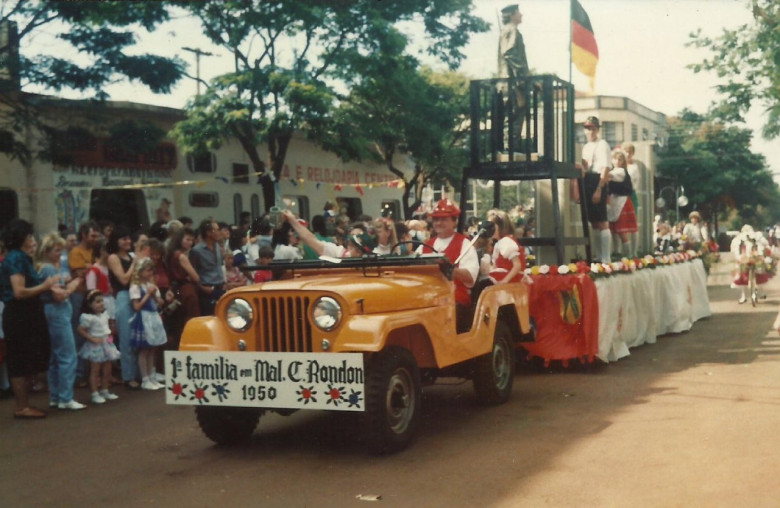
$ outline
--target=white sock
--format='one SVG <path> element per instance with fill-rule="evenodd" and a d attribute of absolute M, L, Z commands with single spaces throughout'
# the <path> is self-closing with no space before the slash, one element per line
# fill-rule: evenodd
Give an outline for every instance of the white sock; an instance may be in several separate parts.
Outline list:
<path fill-rule="evenodd" d="M 595 233 L 593 236 L 592 248 L 592 252 L 593 260 L 600 262 L 601 258 L 601 246 L 599 230 L 594 228 Z"/>
<path fill-rule="evenodd" d="M 632 257 L 631 252 L 631 243 L 629 240 L 628 242 L 624 242 L 622 243 L 622 247 L 623 255 L 629 258 L 631 258 Z"/>
<path fill-rule="evenodd" d="M 607 263 L 611 262 L 611 233 L 609 229 L 600 230 L 600 239 L 601 247 L 600 245 L 601 257 L 602 263 Z"/>

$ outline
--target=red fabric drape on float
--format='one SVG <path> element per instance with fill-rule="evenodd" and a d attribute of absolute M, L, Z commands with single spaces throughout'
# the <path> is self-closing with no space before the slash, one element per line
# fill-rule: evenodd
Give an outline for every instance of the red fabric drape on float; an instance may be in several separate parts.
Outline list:
<path fill-rule="evenodd" d="M 599 313 L 597 291 L 593 280 L 586 274 L 569 274 L 565 275 L 540 275 L 532 276 L 533 282 L 530 286 L 529 304 L 530 314 L 536 325 L 536 341 L 532 343 L 521 343 L 531 357 L 538 357 L 544 359 L 546 364 L 554 360 L 562 361 L 566 366 L 571 359 L 582 359 L 591 363 L 598 352 Z"/>

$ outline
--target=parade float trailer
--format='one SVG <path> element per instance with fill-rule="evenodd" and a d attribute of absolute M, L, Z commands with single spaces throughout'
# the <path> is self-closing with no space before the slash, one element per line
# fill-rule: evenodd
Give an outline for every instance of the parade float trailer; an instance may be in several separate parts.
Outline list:
<path fill-rule="evenodd" d="M 274 262 L 275 280 L 232 290 L 219 300 L 214 316 L 191 319 L 186 325 L 178 352 L 166 352 L 166 397 L 169 404 L 195 406 L 197 419 L 205 435 L 219 444 L 234 443 L 251 437 L 262 415 L 271 410 L 285 416 L 300 409 L 347 411 L 359 415 L 364 442 L 372 452 L 393 452 L 408 447 L 416 434 L 423 386 L 448 376 L 472 379 L 478 404 L 506 403 L 514 386 L 515 358 L 540 358 L 546 363 L 613 361 L 628 354 L 628 348 L 655 340 L 659 334 L 688 330 L 696 320 L 709 315 L 705 275 L 701 261 L 686 253 L 600 264 L 566 260 L 567 247 L 580 246 L 589 251 L 585 210 L 581 207 L 583 232 L 569 235 L 557 189 L 558 179 L 582 184 L 573 157 L 573 87 L 551 76 L 538 76 L 527 90 L 524 135 L 516 133 L 511 104 L 498 115 L 501 97 L 494 92 L 507 86 L 498 79 L 472 83 L 472 166 L 465 170 L 465 178 L 492 180 L 545 180 L 550 182 L 553 235 L 534 239 L 534 245 L 550 250 L 549 260 L 527 270 L 526 281 L 488 287 L 476 296 L 470 330 L 456 333 L 453 285 L 447 259 L 438 255 L 372 257 L 356 259 Z"/>

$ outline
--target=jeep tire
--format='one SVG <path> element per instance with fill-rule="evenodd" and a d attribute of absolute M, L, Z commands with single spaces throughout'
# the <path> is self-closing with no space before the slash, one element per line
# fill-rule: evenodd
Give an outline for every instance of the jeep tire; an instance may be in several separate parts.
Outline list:
<path fill-rule="evenodd" d="M 419 423 L 421 404 L 421 382 L 419 369 L 413 356 L 408 350 L 398 347 L 390 347 L 375 355 L 371 361 L 367 370 L 366 395 L 366 410 L 362 416 L 364 435 L 369 452 L 375 454 L 391 453 L 404 449 L 413 441 Z"/>
<path fill-rule="evenodd" d="M 247 440 L 253 433 L 263 412 L 262 410 L 251 408 L 199 406 L 195 408 L 197 420 L 201 429 L 208 438 L 220 445 L 228 445 Z"/>
<path fill-rule="evenodd" d="M 514 347 L 509 328 L 504 322 L 499 321 L 496 326 L 494 341 L 491 352 L 475 360 L 475 368 L 473 382 L 478 402 L 483 405 L 497 405 L 505 403 L 511 394 L 515 372 L 515 366 Z"/>

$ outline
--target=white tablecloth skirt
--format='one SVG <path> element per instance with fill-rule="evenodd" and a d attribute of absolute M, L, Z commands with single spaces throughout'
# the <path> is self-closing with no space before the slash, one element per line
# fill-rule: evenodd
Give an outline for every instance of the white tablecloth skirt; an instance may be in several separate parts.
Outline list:
<path fill-rule="evenodd" d="M 707 291 L 707 277 L 701 260 L 697 259 L 693 261 L 640 270 L 632 274 L 623 274 L 597 279 L 595 283 L 598 295 L 599 315 L 599 339 L 598 358 L 606 362 L 614 361 L 629 355 L 629 349 L 647 343 L 655 343 L 658 336 L 670 333 L 678 333 L 689 330 L 695 321 L 711 315 Z"/>

